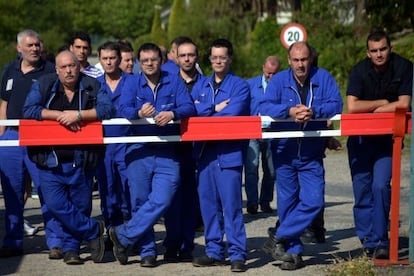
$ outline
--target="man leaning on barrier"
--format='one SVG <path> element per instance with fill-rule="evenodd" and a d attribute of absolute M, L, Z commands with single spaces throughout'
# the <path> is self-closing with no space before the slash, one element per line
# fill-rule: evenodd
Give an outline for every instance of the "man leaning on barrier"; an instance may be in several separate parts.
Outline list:
<path fill-rule="evenodd" d="M 91 259 L 95 262 L 101 262 L 104 255 L 104 223 L 90 217 L 92 206 L 93 177 L 98 159 L 103 157 L 101 146 L 83 145 L 60 145 L 56 146 L 42 146 L 29 148 L 28 153 L 31 160 L 36 163 L 39 173 L 39 181 L 45 203 L 53 217 L 62 224 L 64 263 L 69 264 L 82 264 L 83 260 L 79 256 L 81 243 L 84 239 L 89 242 L 91 253 Z M 110 97 L 96 79 L 80 73 L 80 66 L 76 56 L 71 52 L 66 50 L 59 53 L 56 57 L 56 74 L 47 75 L 41 78 L 33 86 L 26 100 L 23 110 L 24 117 L 39 120 L 55 120 L 70 131 L 77 132 L 81 130 L 84 122 L 106 119 L 110 118 L 112 105 Z"/>
<path fill-rule="evenodd" d="M 294 270 L 304 266 L 302 258 L 303 245 L 299 237 L 311 223 L 324 206 L 324 191 L 325 185 L 323 159 L 327 138 L 319 137 L 308 137 L 304 138 L 288 138 L 274 139 L 271 144 L 276 178 L 277 206 L 280 223 L 275 235 L 270 233 L 269 238 L 264 245 L 263 250 L 274 258 L 283 261 L 280 268 L 284 270 Z M 294 130 L 319 130 L 328 128 L 326 120 L 312 121 L 312 119 L 327 119 L 342 111 L 342 101 L 339 89 L 334 78 L 325 70 L 311 65 L 312 60 L 310 44 L 304 42 L 296 42 L 289 47 L 288 54 L 288 60 L 290 68 L 275 75 L 269 82 L 264 99 L 260 106 L 260 113 L 274 118 L 283 119 L 293 118 L 295 122 L 287 122 L 282 125 L 285 129 Z"/>
<path fill-rule="evenodd" d="M 391 194 L 392 161 L 393 141 L 392 135 L 360 136 L 350 136 L 347 141 L 348 155 L 354 194 L 354 219 L 356 232 L 368 257 L 373 257 L 379 259 L 389 259 L 389 249 L 388 230 Z M 394 112 L 396 107 L 409 108 L 411 103 L 411 99 L 413 79 L 413 64 L 408 60 L 392 52 L 390 37 L 383 30 L 373 30 L 367 38 L 367 57 L 354 66 L 351 72 L 347 93 L 347 105 L 349 113 L 367 113 Z"/>

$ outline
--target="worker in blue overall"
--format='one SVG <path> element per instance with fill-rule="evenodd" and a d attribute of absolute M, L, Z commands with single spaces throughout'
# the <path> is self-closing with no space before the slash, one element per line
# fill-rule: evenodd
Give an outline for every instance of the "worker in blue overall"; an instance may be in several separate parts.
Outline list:
<path fill-rule="evenodd" d="M 101 262 L 104 254 L 104 223 L 90 217 L 92 206 L 93 177 L 98 160 L 103 157 L 103 145 L 58 145 L 52 146 L 29 147 L 28 154 L 39 170 L 39 181 L 45 203 L 53 217 L 62 224 L 63 236 L 62 250 L 64 255 L 63 260 L 68 265 L 84 263 L 79 256 L 81 241 L 88 241 L 91 253 L 91 259 L 95 262 Z M 56 57 L 56 74 L 46 75 L 33 85 L 24 105 L 23 114 L 25 118 L 40 120 L 55 120 L 70 131 L 77 132 L 81 130 L 85 122 L 100 120 L 110 118 L 112 106 L 110 97 L 101 86 L 100 82 L 93 78 L 80 73 L 80 65 L 76 57 L 72 52 L 66 50 L 59 53 Z"/>
<path fill-rule="evenodd" d="M 109 235 L 114 244 L 113 251 L 116 258 L 121 264 L 128 264 L 128 247 L 137 243 L 140 249 L 141 267 L 155 267 L 157 263 L 156 258 L 157 254 L 153 226 L 164 213 L 170 204 L 180 182 L 180 175 L 178 157 L 173 143 L 145 142 L 127 144 L 125 156 L 131 201 L 131 219 L 123 224 L 109 229 Z M 195 109 L 194 104 L 182 81 L 177 74 L 172 75 L 165 71 L 161 71 L 161 49 L 153 43 L 143 43 L 138 50 L 138 58 L 143 72 L 138 75 L 134 75 L 127 79 L 120 100 L 120 112 L 126 118 L 132 120 L 143 118 L 152 118 L 156 124 L 131 126 L 127 135 L 133 136 L 164 135 L 179 134 L 179 124 L 167 124 L 173 120 L 178 120 L 195 115 Z"/>
<path fill-rule="evenodd" d="M 96 174 L 101 202 L 101 209 L 106 228 L 119 225 L 130 218 L 130 203 L 125 160 L 125 153 L 126 143 L 117 143 L 115 144 L 107 144 L 105 152 L 105 158 L 99 163 Z M 127 79 L 130 75 L 122 71 L 119 67 L 121 56 L 120 47 L 118 43 L 109 41 L 101 45 L 98 49 L 99 60 L 104 70 L 104 74 L 96 79 L 101 82 L 108 95 L 110 95 L 112 100 L 113 110 L 112 117 L 117 118 L 121 117 L 119 110 L 119 101 Z M 123 125 L 104 125 L 104 133 L 105 137 L 120 137 L 125 136 L 128 129 Z M 109 237 L 106 242 L 108 249 L 113 250 Z"/>
<path fill-rule="evenodd" d="M 280 224 L 274 236 L 272 232 L 262 249 L 271 256 L 282 261 L 281 270 L 294 270 L 305 266 L 302 259 L 303 245 L 299 237 L 312 222 L 324 206 L 324 196 L 325 182 L 323 161 L 327 138 L 321 137 L 308 137 L 304 138 L 284 138 L 272 140 L 272 153 L 276 177 L 277 207 Z M 327 120 L 310 121 L 314 119 L 327 119 L 342 112 L 342 101 L 339 89 L 334 78 L 326 70 L 310 65 L 313 59 L 310 45 L 305 42 L 295 42 L 288 48 L 288 60 L 290 68 L 276 74 L 270 79 L 263 102 L 260 105 L 260 114 L 279 119 L 293 118 L 294 122 L 277 123 L 271 126 L 281 130 L 321 130 L 327 128 Z"/>
<path fill-rule="evenodd" d="M 349 136 L 347 143 L 349 163 L 355 200 L 353 209 L 354 213 L 355 230 L 367 256 L 379 259 L 389 259 L 389 245 L 388 232 L 391 195 L 392 162 L 393 140 L 391 135 Z M 392 112 L 398 107 L 409 109 L 411 104 L 413 77 L 413 63 L 393 52 L 389 36 L 382 30 L 372 30 L 368 36 L 366 45 L 367 49 L 367 57 L 355 65 L 351 72 L 347 92 L 347 105 L 349 113 L 369 113 Z"/>
<path fill-rule="evenodd" d="M 234 141 L 218 141 L 196 142 L 194 146 L 194 154 L 197 160 L 198 178 L 198 191 L 200 203 L 200 207 L 204 225 L 205 245 L 205 255 L 193 259 L 193 266 L 200 267 L 222 265 L 225 260 L 225 244 L 223 239 L 225 233 L 227 240 L 229 257 L 231 264 L 231 272 L 243 272 L 247 269 L 245 265 L 246 255 L 246 235 L 242 210 L 242 180 L 243 158 L 248 145 L 248 140 L 236 140 Z M 233 48 L 231 42 L 225 39 L 217 39 L 210 45 L 210 60 L 213 71 L 212 76 L 197 83 L 193 89 L 192 95 L 195 102 L 198 116 L 211 116 L 215 117 L 230 116 L 250 116 L 250 94 L 247 82 L 232 73 L 229 69 L 233 59 Z"/>
<path fill-rule="evenodd" d="M 275 178 L 269 139 L 250 139 L 244 163 L 245 187 L 245 191 L 247 199 L 246 209 L 249 214 L 257 214 L 259 205 L 261 210 L 266 213 L 271 213 L 274 211 L 270 205 L 274 197 L 275 183 Z M 251 98 L 250 110 L 251 116 L 260 116 L 259 107 L 261 100 L 264 97 L 268 82 L 271 77 L 279 71 L 280 67 L 279 59 L 275 56 L 268 56 L 262 66 L 263 73 L 258 76 L 246 80 L 249 85 Z M 261 163 L 263 175 L 259 191 L 259 183 L 260 179 L 259 172 L 259 163 Z M 267 127 L 262 125 L 263 131 L 266 131 Z"/>
<path fill-rule="evenodd" d="M 193 142 L 187 141 L 176 144 L 176 150 L 179 156 L 180 168 L 180 176 L 181 182 L 170 206 L 164 216 L 165 220 L 166 236 L 163 243 L 166 249 L 164 256 L 164 261 L 169 262 L 192 262 L 192 252 L 194 248 L 194 241 L 196 225 L 201 219 L 197 190 L 196 175 L 196 162 L 193 156 Z M 205 78 L 198 71 L 196 67 L 198 56 L 198 47 L 190 38 L 182 37 L 176 46 L 177 62 L 180 68 L 179 77 L 185 85 L 188 93 L 190 94 L 195 84 Z"/>
<path fill-rule="evenodd" d="M 60 248 L 61 242 L 59 231 L 59 225 L 48 215 L 47 208 L 43 203 L 43 198 L 41 192 L 38 188 L 39 183 L 36 165 L 27 158 L 27 147 L 0 147 L 0 173 L 2 189 L 5 203 L 5 234 L 3 240 L 3 244 L 0 250 L 0 258 L 5 258 L 15 256 L 19 256 L 23 254 L 24 220 L 23 216 L 24 206 L 24 194 L 26 182 L 26 174 L 29 173 L 38 191 L 44 217 L 47 243 L 50 249 L 56 248 Z M 32 85 L 37 79 L 43 75 L 55 72 L 54 64 L 43 60 L 41 57 L 41 40 L 39 34 L 32 30 L 24 30 L 17 35 L 17 50 L 19 54 L 19 58 L 3 67 L 1 83 L 1 92 L 0 119 L 19 119 L 23 118 L 22 110 L 26 97 L 29 92 Z M 5 127 L 4 125 L 0 127 L 0 140 L 19 140 L 19 130 L 17 126 L 13 126 Z M 61 253 L 56 255 L 52 254 L 52 258 L 56 256 L 61 258 Z M 55 228 L 54 232 L 50 231 Z"/>

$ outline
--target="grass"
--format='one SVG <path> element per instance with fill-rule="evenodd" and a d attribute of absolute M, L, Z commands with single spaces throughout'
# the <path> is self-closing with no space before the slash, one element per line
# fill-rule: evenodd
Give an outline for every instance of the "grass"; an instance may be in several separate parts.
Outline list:
<path fill-rule="evenodd" d="M 361 275 L 368 276 L 372 276 L 376 275 L 376 270 L 373 261 L 369 258 L 365 256 L 362 256 L 354 258 L 344 259 L 335 256 L 335 263 L 326 269 L 326 275 L 333 276 L 357 276 Z"/>

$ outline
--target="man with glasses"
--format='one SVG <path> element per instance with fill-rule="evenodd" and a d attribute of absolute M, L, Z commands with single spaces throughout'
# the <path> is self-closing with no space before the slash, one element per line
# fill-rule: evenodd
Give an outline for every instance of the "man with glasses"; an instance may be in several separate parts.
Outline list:
<path fill-rule="evenodd" d="M 153 227 L 169 206 L 180 182 L 179 161 L 173 142 L 164 143 L 154 142 L 138 142 L 127 145 L 125 155 L 130 192 L 131 204 L 131 219 L 123 224 L 109 229 L 109 235 L 114 244 L 113 251 L 116 258 L 123 265 L 127 264 L 128 258 L 127 247 L 136 243 L 140 246 L 141 267 L 153 267 L 157 265 L 156 259 L 157 253 Z M 195 107 L 190 95 L 186 90 L 184 83 L 177 76 L 161 70 L 161 49 L 153 43 L 144 43 L 138 50 L 138 58 L 141 65 L 142 73 L 138 75 L 132 75 L 126 81 L 120 100 L 120 112 L 126 119 L 133 120 L 144 118 L 152 118 L 156 124 L 146 125 L 135 125 L 130 127 L 128 135 L 140 136 L 156 135 L 160 136 L 180 133 L 178 124 L 167 124 L 172 120 L 178 120 L 195 115 Z"/>
<path fill-rule="evenodd" d="M 323 161 L 327 138 L 321 137 L 308 137 L 304 138 L 285 138 L 272 140 L 271 145 L 276 178 L 277 202 L 277 208 L 280 224 L 275 233 L 269 233 L 269 238 L 263 246 L 263 250 L 275 259 L 283 261 L 279 268 L 283 270 L 295 270 L 304 266 L 302 258 L 303 246 L 300 238 L 305 229 L 309 226 L 324 206 L 324 191 L 325 185 Z M 326 70 L 310 65 L 313 59 L 310 45 L 305 42 L 295 42 L 288 48 L 288 60 L 290 68 L 277 74 L 269 81 L 264 99 L 259 106 L 260 114 L 279 119 L 286 119 L 291 118 L 295 122 L 287 122 L 280 125 L 277 129 L 288 130 L 300 130 L 307 131 L 327 129 L 327 119 L 342 111 L 342 101 L 339 89 L 334 78 Z M 311 119 L 323 119 L 316 121 Z"/>
<path fill-rule="evenodd" d="M 392 156 L 393 142 L 392 135 L 378 135 L 376 136 L 350 136 L 347 142 L 349 163 L 352 179 L 355 201 L 353 210 L 356 232 L 363 246 L 365 252 L 370 258 L 389 259 L 389 249 L 388 230 L 391 192 L 390 181 L 392 177 Z M 347 104 L 349 113 L 367 113 L 394 112 L 397 107 L 410 109 L 413 79 L 413 64 L 408 60 L 392 52 L 390 38 L 383 30 L 373 30 L 367 37 L 367 57 L 356 65 L 351 72 L 347 92 Z"/>
<path fill-rule="evenodd" d="M 204 224 L 205 246 L 205 255 L 194 259 L 193 266 L 200 267 L 223 265 L 225 260 L 225 246 L 223 237 L 226 233 L 228 249 L 232 272 L 243 272 L 247 269 L 245 265 L 246 255 L 246 234 L 243 220 L 242 205 L 242 177 L 243 159 L 247 144 L 246 140 L 234 140 L 230 141 L 219 141 L 197 142 L 194 147 L 194 154 L 198 162 L 198 190 L 201 212 Z M 231 42 L 225 39 L 217 39 L 210 46 L 210 58 L 213 74 L 209 77 L 197 83 L 193 89 L 192 94 L 197 110 L 197 115 L 218 117 L 225 116 L 246 116 L 250 115 L 249 109 L 250 101 L 249 87 L 243 79 L 234 75 L 230 70 L 230 66 L 233 60 L 233 48 Z"/>

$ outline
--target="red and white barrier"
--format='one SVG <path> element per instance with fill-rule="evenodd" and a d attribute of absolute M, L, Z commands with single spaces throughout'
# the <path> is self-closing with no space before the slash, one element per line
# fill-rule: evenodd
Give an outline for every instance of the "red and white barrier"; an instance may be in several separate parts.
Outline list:
<path fill-rule="evenodd" d="M 271 121 L 286 122 L 290 120 L 277 120 L 264 116 L 206 117 L 194 117 L 181 120 L 180 125 L 180 135 L 162 136 L 137 136 L 103 137 L 103 125 L 121 125 L 154 124 L 153 119 L 144 119 L 133 121 L 122 119 L 114 119 L 97 122 L 88 123 L 77 132 L 73 132 L 54 121 L 16 120 L 0 120 L 0 126 L 19 126 L 19 140 L 0 140 L 0 146 L 25 146 L 48 145 L 79 144 L 102 144 L 148 142 L 204 141 L 209 140 L 263 139 L 294 137 L 318 137 L 364 135 L 371 135 L 392 134 L 394 138 L 393 153 L 391 213 L 390 238 L 390 260 L 376 260 L 376 265 L 407 264 L 408 261 L 398 261 L 398 232 L 400 188 L 401 154 L 403 135 L 411 133 L 412 120 L 411 115 L 403 110 L 398 110 L 394 113 L 344 114 L 335 116 L 329 120 L 339 121 L 339 127 L 334 130 L 294 131 L 262 130 L 262 125 L 268 125 Z"/>
<path fill-rule="evenodd" d="M 0 141 L 0 146 L 23 146 L 46 145 L 81 144 L 102 144 L 148 142 L 165 142 L 188 141 L 218 140 L 253 139 L 264 139 L 294 137 L 318 137 L 364 135 L 394 134 L 396 113 L 370 113 L 368 114 L 345 114 L 333 116 L 330 120 L 339 121 L 339 128 L 334 130 L 294 131 L 262 130 L 262 125 L 272 122 L 286 122 L 290 120 L 275 120 L 266 116 L 200 117 L 192 117 L 175 123 L 180 123 L 180 135 L 160 136 L 135 136 L 103 137 L 103 125 L 125 125 L 154 124 L 153 119 L 144 119 L 132 121 L 125 119 L 114 119 L 88 123 L 78 132 L 72 132 L 54 121 L 16 120 L 0 120 L 0 125 L 13 126 L 19 126 L 19 140 L 12 140 Z M 404 117 L 397 121 L 403 124 L 400 128 L 406 133 L 411 133 L 411 113 L 404 113 Z"/>

